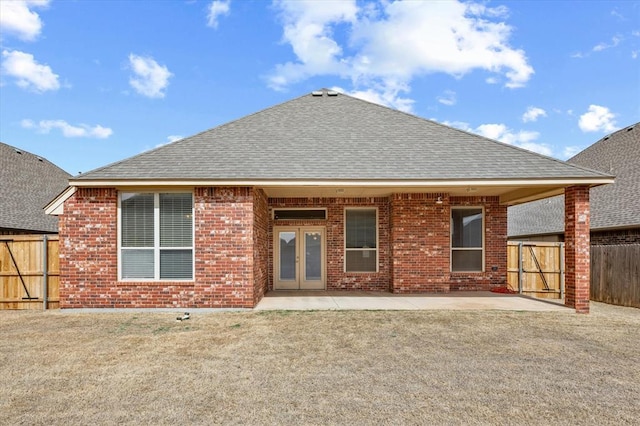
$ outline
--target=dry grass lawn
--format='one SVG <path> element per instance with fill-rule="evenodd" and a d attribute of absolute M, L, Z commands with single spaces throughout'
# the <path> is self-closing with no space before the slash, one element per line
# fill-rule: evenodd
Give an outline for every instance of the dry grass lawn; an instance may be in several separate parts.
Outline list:
<path fill-rule="evenodd" d="M 0 423 L 8 424 L 400 424 L 638 424 L 640 417 L 640 310 L 593 303 L 591 314 L 478 311 L 357 311 L 194 313 L 189 321 L 177 322 L 175 313 L 138 313 L 0 312 Z"/>

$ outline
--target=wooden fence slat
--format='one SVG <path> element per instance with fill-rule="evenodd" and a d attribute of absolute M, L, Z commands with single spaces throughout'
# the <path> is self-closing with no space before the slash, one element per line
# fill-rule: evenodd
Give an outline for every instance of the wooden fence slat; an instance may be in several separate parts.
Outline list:
<path fill-rule="evenodd" d="M 618 305 L 640 308 L 640 245 L 593 245 L 591 249 L 591 291 L 590 296 L 591 300 Z"/>
<path fill-rule="evenodd" d="M 557 299 L 561 298 L 562 273 L 563 269 L 562 260 L 562 251 L 564 247 L 562 243 L 555 243 L 521 242 L 509 241 L 507 247 L 507 278 L 509 289 L 518 292 L 521 284 L 523 294 L 543 298 L 550 298 Z M 519 247 L 521 243 L 523 247 L 522 254 L 522 271 L 520 270 Z M 522 272 L 522 284 L 519 280 Z"/>
<path fill-rule="evenodd" d="M 0 240 L 9 240 L 6 244 L 0 241 L 0 310 L 13 309 L 43 309 L 44 272 L 43 268 L 44 264 L 43 235 L 1 235 Z M 47 287 L 48 299 L 47 308 L 54 309 L 59 307 L 59 239 L 57 235 L 47 235 Z M 11 250 L 19 269 L 30 296 L 36 299 L 27 300 L 25 291 L 8 249 L 7 244 Z"/>

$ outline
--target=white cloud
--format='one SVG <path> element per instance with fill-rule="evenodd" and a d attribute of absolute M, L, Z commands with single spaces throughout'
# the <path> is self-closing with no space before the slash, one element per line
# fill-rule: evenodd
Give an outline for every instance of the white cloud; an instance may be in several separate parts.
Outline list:
<path fill-rule="evenodd" d="M 297 60 L 278 65 L 268 79 L 270 87 L 279 90 L 299 81 L 318 75 L 334 75 L 351 80 L 356 90 L 383 92 L 396 97 L 409 92 L 412 79 L 431 73 L 445 73 L 458 78 L 479 68 L 502 78 L 506 87 L 513 88 L 524 86 L 534 72 L 523 51 L 508 46 L 512 28 L 502 20 L 508 11 L 505 7 L 489 8 L 480 3 L 442 2 L 392 2 L 382 1 L 360 5 L 353 0 L 332 2 L 278 0 L 274 5 L 280 10 L 284 28 L 283 42 L 290 44 Z M 347 34 L 347 40 L 340 40 L 336 34 Z"/>
<path fill-rule="evenodd" d="M 4 0 L 0 2 L 0 29 L 2 33 L 13 34 L 19 38 L 26 41 L 34 41 L 40 33 L 43 25 L 39 15 L 31 9 L 42 8 L 48 6 L 49 0 L 26 0 L 22 1 L 14 0 L 12 1 Z"/>
<path fill-rule="evenodd" d="M 522 119 L 523 122 L 535 122 L 540 117 L 546 117 L 547 115 L 546 111 L 544 109 L 536 107 L 530 106 L 529 106 L 526 112 L 523 114 Z"/>
<path fill-rule="evenodd" d="M 609 44 L 602 42 L 593 47 L 592 51 L 596 52 L 599 52 L 607 49 L 615 47 L 622 41 L 622 37 L 620 36 L 614 36 Z"/>
<path fill-rule="evenodd" d="M 600 131 L 605 133 L 617 130 L 615 118 L 616 115 L 610 111 L 607 107 L 596 105 L 590 105 L 588 111 L 580 116 L 579 121 L 579 128 L 584 132 L 596 132 Z"/>
<path fill-rule="evenodd" d="M 452 106 L 456 104 L 457 101 L 455 92 L 450 90 L 445 90 L 443 94 L 437 98 L 438 102 L 448 106 Z"/>
<path fill-rule="evenodd" d="M 180 135 L 170 135 L 167 137 L 168 143 L 170 143 L 183 139 L 184 137 Z"/>
<path fill-rule="evenodd" d="M 35 92 L 40 93 L 50 90 L 56 90 L 60 88 L 60 84 L 58 80 L 59 76 L 52 72 L 51 68 L 47 65 L 42 65 L 35 61 L 34 56 L 30 54 L 18 51 L 9 51 L 5 50 L 1 53 L 3 58 L 2 65 L 2 69 L 6 75 L 16 79 L 16 84 L 21 88 Z"/>
<path fill-rule="evenodd" d="M 219 17 L 228 15 L 230 12 L 230 0 L 215 0 L 211 2 L 208 8 L 207 20 L 207 24 L 209 27 L 216 28 L 218 27 L 218 21 Z"/>
<path fill-rule="evenodd" d="M 530 151 L 539 153 L 548 156 L 553 156 L 553 149 L 547 144 L 534 142 L 539 136 L 538 132 L 522 130 L 517 132 L 510 129 L 505 124 L 483 124 L 471 131 L 485 137 L 496 140 L 525 149 Z"/>
<path fill-rule="evenodd" d="M 564 160 L 571 158 L 583 150 L 579 147 L 575 146 L 569 146 L 564 148 L 562 153 L 563 154 L 559 157 Z"/>
<path fill-rule="evenodd" d="M 405 112 L 411 112 L 414 101 L 410 99 L 399 96 L 399 91 L 392 88 L 377 87 L 364 90 L 357 90 L 349 91 L 337 86 L 330 89 L 370 102 L 390 107 Z"/>
<path fill-rule="evenodd" d="M 169 83 L 169 78 L 173 75 L 166 66 L 160 65 L 151 57 L 146 57 L 130 54 L 129 57 L 129 63 L 134 75 L 130 77 L 129 83 L 138 94 L 152 98 L 163 98 L 165 95 L 165 90 Z"/>
<path fill-rule="evenodd" d="M 98 125 L 92 126 L 84 124 L 72 125 L 63 120 L 42 120 L 37 123 L 29 119 L 23 119 L 21 122 L 21 127 L 30 129 L 33 128 L 42 133 L 49 133 L 53 129 L 57 129 L 61 131 L 64 137 L 72 138 L 75 137 L 79 137 L 105 139 L 112 135 L 112 129 Z"/>

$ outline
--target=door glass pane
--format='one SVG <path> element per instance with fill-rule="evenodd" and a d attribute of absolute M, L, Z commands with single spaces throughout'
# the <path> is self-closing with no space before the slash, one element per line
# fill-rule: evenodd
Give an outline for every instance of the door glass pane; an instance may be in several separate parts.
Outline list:
<path fill-rule="evenodd" d="M 280 249 L 280 275 L 279 279 L 282 281 L 296 281 L 296 273 L 295 269 L 296 265 L 296 231 L 284 231 L 279 233 Z"/>
<path fill-rule="evenodd" d="M 309 281 L 316 280 L 314 281 L 321 280 L 321 244 L 322 244 L 320 232 L 305 232 L 305 280 Z"/>

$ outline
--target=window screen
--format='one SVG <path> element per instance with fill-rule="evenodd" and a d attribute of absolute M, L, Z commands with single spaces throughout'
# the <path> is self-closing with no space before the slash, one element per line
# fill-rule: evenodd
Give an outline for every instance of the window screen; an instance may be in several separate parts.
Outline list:
<path fill-rule="evenodd" d="M 345 212 L 345 270 L 348 272 L 377 272 L 377 209 L 347 209 Z"/>
<path fill-rule="evenodd" d="M 483 270 L 483 210 L 480 208 L 452 208 L 451 215 L 451 268 L 453 272 L 460 271 L 478 272 Z"/>

